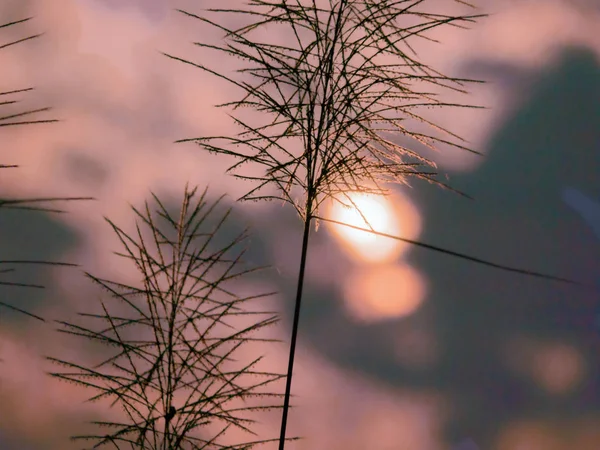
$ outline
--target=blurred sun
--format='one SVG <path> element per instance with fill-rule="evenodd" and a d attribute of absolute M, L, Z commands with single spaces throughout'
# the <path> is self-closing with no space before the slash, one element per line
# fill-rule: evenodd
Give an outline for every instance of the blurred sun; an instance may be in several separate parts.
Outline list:
<path fill-rule="evenodd" d="M 422 303 L 426 293 L 426 286 L 423 278 L 418 271 L 407 265 L 387 264 L 389 265 L 377 265 L 365 268 L 360 268 L 350 273 L 344 287 L 344 298 L 346 308 L 353 318 L 363 322 L 369 322 L 399 318 L 410 315 L 416 311 Z"/>
<path fill-rule="evenodd" d="M 414 206 L 404 197 L 398 194 L 392 194 L 386 197 L 381 195 L 370 195 L 358 193 L 350 193 L 348 196 L 351 202 L 346 199 L 340 199 L 347 205 L 354 203 L 355 207 L 346 207 L 337 202 L 329 206 L 329 217 L 335 220 L 363 228 L 372 228 L 377 231 L 410 239 L 414 239 L 420 231 L 421 225 L 419 215 Z M 327 224 L 346 252 L 354 259 L 358 261 L 373 263 L 390 262 L 396 259 L 408 247 L 406 243 L 370 233 L 335 224 Z"/>

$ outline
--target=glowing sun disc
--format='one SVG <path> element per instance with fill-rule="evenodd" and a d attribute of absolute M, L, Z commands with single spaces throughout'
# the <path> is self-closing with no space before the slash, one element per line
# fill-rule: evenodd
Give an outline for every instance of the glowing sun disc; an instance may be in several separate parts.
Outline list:
<path fill-rule="evenodd" d="M 377 231 L 410 239 L 414 239 L 420 231 L 421 225 L 419 215 L 414 206 L 405 197 L 395 194 L 385 197 L 381 195 L 370 195 L 358 193 L 350 193 L 349 196 L 356 207 L 347 208 L 337 202 L 333 203 L 329 209 L 329 217 L 341 222 L 367 229 L 371 227 Z M 335 224 L 327 224 L 348 255 L 358 261 L 369 262 L 390 262 L 397 258 L 406 247 L 406 243 L 370 233 Z M 347 199 L 343 199 L 344 204 L 351 204 Z"/>

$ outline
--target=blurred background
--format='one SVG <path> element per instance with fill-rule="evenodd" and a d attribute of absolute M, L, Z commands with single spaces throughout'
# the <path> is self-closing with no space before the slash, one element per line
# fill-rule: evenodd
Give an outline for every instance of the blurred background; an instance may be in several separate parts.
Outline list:
<path fill-rule="evenodd" d="M 355 231 L 323 225 L 311 239 L 293 391 L 295 398 L 288 432 L 305 438 L 289 446 L 289 450 L 467 450 L 471 444 L 482 450 L 597 450 L 600 446 L 600 291 L 508 273 Z M 2 23 L 34 16 L 32 21 L 0 32 L 0 44 L 44 31 L 44 37 L 3 50 L 0 56 L 0 91 L 36 86 L 36 92 L 22 96 L 24 107 L 54 107 L 45 117 L 60 119 L 60 123 L 5 128 L 0 131 L 0 162 L 21 167 L 1 172 L 0 197 L 93 196 L 97 201 L 67 204 L 67 214 L 4 210 L 0 216 L 0 252 L 1 258 L 70 261 L 101 277 L 136 281 L 134 269 L 111 253 L 120 249 L 103 215 L 126 228 L 134 224 L 129 205 L 140 205 L 152 192 L 178 202 L 186 182 L 206 186 L 214 198 L 228 192 L 230 204 L 248 188 L 223 174 L 228 161 L 206 154 L 192 144 L 172 144 L 177 139 L 232 131 L 230 119 L 212 106 L 227 100 L 232 93 L 203 72 L 165 58 L 160 51 L 193 58 L 191 41 L 203 39 L 196 25 L 174 12 L 174 7 L 194 11 L 215 3 L 186 0 L 3 0 L 0 4 Z M 419 55 L 448 75 L 486 80 L 462 101 L 489 107 L 485 110 L 442 110 L 434 117 L 486 155 L 481 158 L 447 148 L 432 156 L 449 175 L 449 184 L 475 198 L 474 202 L 422 182 L 394 188 L 389 198 L 355 198 L 376 229 L 501 263 L 560 276 L 600 287 L 600 237 L 593 232 L 599 227 L 600 175 L 600 3 L 596 0 L 479 0 L 476 5 L 489 16 L 467 30 L 449 28 L 437 34 L 441 44 L 423 44 Z M 0 327 L 0 449 L 73 449 L 67 438 L 98 411 L 83 402 L 90 393 L 47 377 L 43 354 L 80 358 L 84 347 L 54 332 L 52 323 L 41 323 L 2 309 Z M 274 368 L 285 370 L 302 226 L 292 210 L 275 203 L 236 205 L 236 226 L 252 225 L 251 261 L 275 267 L 260 279 L 261 288 L 280 292 L 265 302 L 283 315 L 274 335 L 287 343 L 262 349 Z M 98 294 L 77 268 L 21 267 L 16 279 L 46 285 L 44 291 L 0 286 L 1 299 L 49 319 L 64 319 L 97 299 Z M 360 225 L 358 215 L 331 207 L 325 215 Z M 273 413 L 262 426 L 265 436 L 278 436 L 280 416 Z"/>

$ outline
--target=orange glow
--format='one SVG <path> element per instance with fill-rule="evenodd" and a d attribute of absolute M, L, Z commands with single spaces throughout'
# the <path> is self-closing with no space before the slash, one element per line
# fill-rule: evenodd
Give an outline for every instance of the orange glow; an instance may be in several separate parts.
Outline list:
<path fill-rule="evenodd" d="M 425 295 L 425 284 L 422 278 L 416 270 L 407 265 L 400 266 L 392 265 L 376 266 L 360 269 L 351 275 L 344 288 L 344 298 L 346 302 L 346 306 L 351 315 L 359 320 L 368 322 L 386 319 L 403 317 L 413 313 L 420 305 Z"/>
<path fill-rule="evenodd" d="M 591 416 L 571 419 L 565 417 L 558 419 L 519 420 L 510 423 L 502 429 L 497 439 L 495 448 L 499 450 L 569 450 L 573 449 L 580 450 L 597 450 L 600 437 L 600 424 L 597 417 Z"/>
<path fill-rule="evenodd" d="M 575 388 L 581 382 L 584 375 L 584 363 L 583 358 L 578 350 L 570 346 L 563 344 L 558 344 L 544 348 L 534 356 L 532 372 L 535 379 L 540 384 L 548 391 L 555 394 L 563 394 L 568 392 Z"/>
<path fill-rule="evenodd" d="M 541 342 L 530 337 L 520 337 L 510 339 L 505 348 L 505 354 L 506 362 L 513 371 L 524 377 L 529 377 L 548 392 L 555 395 L 568 394 L 582 383 L 588 375 L 588 369 L 585 359 L 580 350 L 569 344 L 562 342 Z"/>
<path fill-rule="evenodd" d="M 514 423 L 508 426 L 502 433 L 497 444 L 498 450 L 562 450 L 560 439 L 556 432 L 557 428 L 538 422 L 528 422 L 524 421 Z"/>
<path fill-rule="evenodd" d="M 395 194 L 388 197 L 355 193 L 350 193 L 350 198 L 357 208 L 347 208 L 337 202 L 333 203 L 330 207 L 328 216 L 335 220 L 364 228 L 372 228 L 377 231 L 410 239 L 414 239 L 420 232 L 421 225 L 419 215 L 415 208 L 405 197 Z M 408 244 L 381 236 L 339 225 L 327 223 L 327 227 L 334 231 L 334 235 L 353 259 L 364 262 L 390 262 L 396 259 L 407 248 Z M 341 200 L 346 204 L 351 204 L 346 198 Z"/>

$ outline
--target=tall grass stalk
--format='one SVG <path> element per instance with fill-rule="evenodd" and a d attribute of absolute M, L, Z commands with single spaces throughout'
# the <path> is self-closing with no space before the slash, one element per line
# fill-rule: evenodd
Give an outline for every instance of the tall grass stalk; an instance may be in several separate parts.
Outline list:
<path fill-rule="evenodd" d="M 250 0 L 245 9 L 207 9 L 203 15 L 179 10 L 187 16 L 201 21 L 224 35 L 223 44 L 217 45 L 195 42 L 198 46 L 247 61 L 247 66 L 239 70 L 240 77 L 236 78 L 218 69 L 170 55 L 169 57 L 197 67 L 231 83 L 246 93 L 241 100 L 219 105 L 235 109 L 249 107 L 270 116 L 261 126 L 253 126 L 236 117 L 234 121 L 242 129 L 237 137 L 217 136 L 186 139 L 178 142 L 194 141 L 209 151 L 235 157 L 239 160 L 227 170 L 239 178 L 258 182 L 258 186 L 243 196 L 242 200 L 280 200 L 293 206 L 303 222 L 303 236 L 279 448 L 284 448 L 304 276 L 311 225 L 324 201 L 329 199 L 349 207 L 356 207 L 348 193 L 387 194 L 382 182 L 407 182 L 407 178 L 414 177 L 443 185 L 436 177 L 434 162 L 392 139 L 394 133 L 432 148 L 441 143 L 477 153 L 463 145 L 458 136 L 432 123 L 419 113 L 420 108 L 469 107 L 475 106 L 442 102 L 436 93 L 426 88 L 464 92 L 464 85 L 472 80 L 448 77 L 417 60 L 409 41 L 428 38 L 426 32 L 441 26 L 463 27 L 481 15 L 442 15 L 426 9 L 424 1 L 348 0 L 331 0 L 316 2 Z M 266 27 L 272 33 L 281 30 L 289 35 L 291 42 L 268 43 L 253 37 L 253 32 Z M 238 29 L 213 19 L 212 15 L 242 18 L 250 23 Z M 245 162 L 264 167 L 264 175 L 252 176 L 236 172 Z M 434 128 L 432 135 L 415 131 L 404 125 L 408 118 Z M 260 192 L 263 187 L 275 187 L 275 192 Z M 299 142 L 301 149 L 294 153 L 292 145 Z M 247 152 L 238 151 L 238 147 L 247 148 Z"/>
<path fill-rule="evenodd" d="M 102 447 L 163 450 L 196 449 L 248 449 L 270 440 L 256 438 L 234 445 L 223 443 L 228 431 L 235 429 L 254 435 L 248 413 L 280 407 L 281 394 L 270 392 L 270 385 L 284 376 L 259 370 L 262 357 L 253 357 L 244 362 L 238 351 L 251 342 L 272 342 L 257 333 L 277 322 L 274 313 L 253 310 L 248 305 L 266 295 L 239 296 L 232 291 L 232 284 L 249 276 L 257 268 L 244 268 L 242 246 L 247 232 L 224 240 L 222 229 L 229 216 L 229 210 L 223 213 L 219 210 L 221 201 L 208 202 L 206 190 L 200 194 L 186 187 L 180 213 L 173 216 L 154 193 L 154 212 L 147 201 L 143 210 L 132 208 L 136 218 L 136 233 L 130 236 L 107 218 L 125 251 L 116 254 L 129 260 L 138 269 L 140 286 L 128 285 L 87 274 L 90 279 L 109 293 L 114 304 L 101 300 L 101 313 L 80 313 L 81 317 L 97 325 L 91 326 L 60 321 L 59 331 L 105 345 L 113 350 L 108 358 L 93 367 L 50 357 L 50 361 L 65 367 L 69 371 L 51 372 L 53 376 L 100 392 L 88 400 L 112 399 L 112 405 L 118 404 L 126 415 L 122 421 L 93 421 L 110 432 L 72 437 L 95 442 L 94 448 Z"/>
<path fill-rule="evenodd" d="M 263 114 L 260 125 L 251 124 L 239 115 L 231 117 L 240 130 L 236 136 L 212 136 L 183 139 L 176 142 L 194 142 L 209 152 L 235 157 L 236 161 L 227 171 L 236 177 L 258 183 L 239 200 L 279 200 L 295 208 L 304 226 L 279 445 L 280 450 L 284 448 L 307 253 L 312 223 L 317 227 L 320 220 L 332 220 L 321 217 L 319 210 L 327 199 L 358 210 L 369 227 L 362 230 L 375 232 L 351 197 L 350 193 L 387 194 L 384 183 L 408 183 L 409 178 L 425 180 L 469 197 L 438 180 L 435 162 L 399 142 L 411 142 L 434 150 L 443 145 L 478 154 L 475 150 L 468 148 L 459 136 L 427 119 L 422 112 L 424 108 L 480 108 L 472 105 L 442 101 L 439 96 L 445 91 L 466 93 L 465 85 L 477 81 L 446 76 L 419 60 L 413 45 L 418 40 L 435 41 L 429 34 L 439 27 L 466 27 L 484 14 L 461 15 L 443 14 L 440 9 L 460 6 L 475 7 L 460 0 L 442 4 L 421 0 L 249 0 L 245 7 L 204 9 L 202 14 L 180 10 L 182 14 L 207 26 L 224 38 L 219 43 L 195 42 L 197 46 L 216 53 L 212 66 L 165 53 L 169 58 L 194 66 L 240 89 L 242 99 L 216 105 L 236 111 L 247 108 Z M 419 242 L 426 248 L 501 269 L 552 279 L 558 278 L 535 272 L 513 268 Z M 218 67 L 224 56 L 243 60 L 244 66 L 233 73 Z M 242 173 L 241 169 L 247 164 L 254 169 L 262 168 L 260 175 Z M 269 41 L 263 36 L 279 36 Z M 245 23 L 234 28 L 233 23 Z"/>

